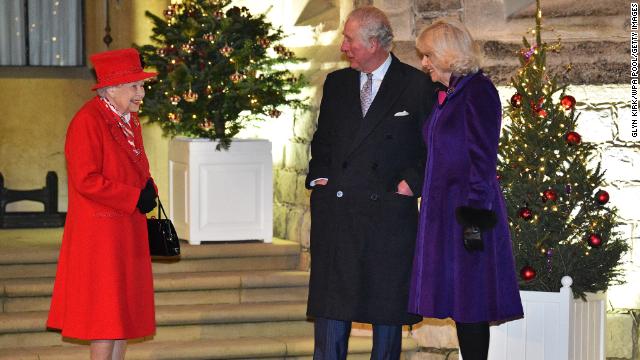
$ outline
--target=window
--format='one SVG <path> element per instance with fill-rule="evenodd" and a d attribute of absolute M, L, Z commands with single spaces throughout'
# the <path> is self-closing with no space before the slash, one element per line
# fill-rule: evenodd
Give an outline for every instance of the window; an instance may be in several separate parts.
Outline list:
<path fill-rule="evenodd" d="M 78 66 L 83 65 L 82 11 L 82 0 L 0 0 L 0 65 L 7 66 Z"/>

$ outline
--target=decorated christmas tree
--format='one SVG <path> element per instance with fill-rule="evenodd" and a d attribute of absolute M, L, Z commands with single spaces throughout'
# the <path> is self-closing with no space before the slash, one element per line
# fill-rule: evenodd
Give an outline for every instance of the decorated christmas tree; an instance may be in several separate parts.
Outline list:
<path fill-rule="evenodd" d="M 155 68 L 159 74 L 156 81 L 148 86 L 142 112 L 153 123 L 158 123 L 166 134 L 208 138 L 218 140 L 218 148 L 228 148 L 232 138 L 251 121 L 280 117 L 282 106 L 293 107 L 304 107 L 302 99 L 297 97 L 306 81 L 288 70 L 286 65 L 300 61 L 292 52 L 279 43 L 284 35 L 281 29 L 273 27 L 265 18 L 264 14 L 254 15 L 245 7 L 230 6 L 231 0 L 182 0 L 168 6 L 161 18 L 149 12 L 145 13 L 154 23 L 152 39 L 155 44 L 139 47 L 145 65 Z"/>
<path fill-rule="evenodd" d="M 530 44 L 525 37 L 519 56 L 521 66 L 510 82 L 516 92 L 511 98 L 506 113 L 511 123 L 505 127 L 500 143 L 498 175 L 506 198 L 517 268 L 520 273 L 520 288 L 524 290 L 545 291 L 559 291 L 562 276 L 572 276 L 574 297 L 584 297 L 585 292 L 605 291 L 609 285 L 622 283 L 621 256 L 629 247 L 615 230 L 617 223 L 616 209 L 609 204 L 609 195 L 604 189 L 604 173 L 596 161 L 597 150 L 594 145 L 583 141 L 577 130 L 576 98 L 567 93 L 567 86 L 558 84 L 557 77 L 548 73 L 546 67 L 546 54 L 551 51 L 559 51 L 561 45 L 542 43 L 540 1 L 536 0 L 535 44 Z"/>

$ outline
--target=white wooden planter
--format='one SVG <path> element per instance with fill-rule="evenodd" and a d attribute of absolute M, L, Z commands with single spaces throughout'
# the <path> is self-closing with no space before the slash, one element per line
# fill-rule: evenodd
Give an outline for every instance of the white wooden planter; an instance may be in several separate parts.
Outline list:
<path fill-rule="evenodd" d="M 586 302 L 579 299 L 574 299 L 571 291 L 572 278 L 565 276 L 562 280 L 563 287 L 557 292 L 546 292 L 520 291 L 524 310 L 524 318 L 491 327 L 489 360 L 605 360 L 606 293 L 588 294 Z"/>
<path fill-rule="evenodd" d="M 204 241 L 261 240 L 265 242 L 272 242 L 273 215 L 272 198 L 272 167 L 271 144 L 268 140 L 252 140 L 234 139 L 228 151 L 215 151 L 216 142 L 205 139 L 195 139 L 178 137 L 171 140 L 169 147 L 169 205 L 170 215 L 179 237 L 197 245 Z"/>

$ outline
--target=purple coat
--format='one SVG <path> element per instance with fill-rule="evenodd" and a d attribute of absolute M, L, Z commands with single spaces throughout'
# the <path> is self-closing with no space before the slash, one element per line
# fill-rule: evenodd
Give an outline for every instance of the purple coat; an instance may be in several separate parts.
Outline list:
<path fill-rule="evenodd" d="M 487 77 L 480 72 L 462 77 L 442 105 L 435 104 L 429 120 L 424 124 L 423 135 L 428 151 L 428 157 L 423 188 L 410 292 L 409 311 L 426 317 L 445 318 L 449 317 L 459 322 L 499 321 L 522 317 L 523 311 L 519 294 L 505 204 L 496 176 L 497 151 L 501 122 L 501 104 L 496 89 Z M 456 210 L 459 206 L 493 211 L 497 218 L 497 223 L 492 229 L 482 231 L 484 250 L 480 252 L 469 252 L 463 247 L 462 227 L 456 218 Z"/>

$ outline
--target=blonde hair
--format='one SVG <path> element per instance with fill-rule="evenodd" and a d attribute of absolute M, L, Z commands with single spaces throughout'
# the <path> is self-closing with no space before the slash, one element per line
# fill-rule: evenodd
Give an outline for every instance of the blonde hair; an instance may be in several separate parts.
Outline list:
<path fill-rule="evenodd" d="M 384 50 L 390 51 L 393 45 L 393 31 L 387 17 L 383 11 L 373 6 L 365 6 L 354 9 L 348 16 L 346 20 L 354 20 L 358 22 L 360 26 L 360 35 L 363 41 L 368 41 L 371 39 L 376 39 Z"/>
<path fill-rule="evenodd" d="M 457 21 L 441 19 L 436 21 L 422 30 L 416 41 L 416 47 L 421 54 L 428 55 L 432 63 L 437 67 L 445 71 L 460 75 L 477 72 L 480 66 L 480 51 L 469 32 L 463 24 Z"/>

